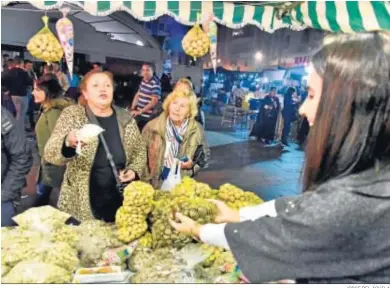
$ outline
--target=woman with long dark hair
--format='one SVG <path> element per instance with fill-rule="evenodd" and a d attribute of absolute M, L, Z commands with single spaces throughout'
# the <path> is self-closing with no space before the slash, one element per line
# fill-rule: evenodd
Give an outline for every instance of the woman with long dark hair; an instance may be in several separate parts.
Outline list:
<path fill-rule="evenodd" d="M 50 164 L 43 160 L 44 150 L 45 146 L 49 139 L 57 121 L 63 110 L 74 103 L 71 100 L 64 97 L 64 92 L 57 78 L 54 74 L 46 74 L 34 83 L 34 88 L 33 92 L 34 102 L 41 105 L 41 112 L 35 128 L 38 150 L 41 160 L 41 165 L 38 189 L 38 198 L 35 206 L 49 205 L 51 193 L 54 188 L 58 193 L 62 183 L 65 167 L 55 166 Z M 54 205 L 57 203 L 51 203 Z"/>
<path fill-rule="evenodd" d="M 223 202 L 215 201 L 219 211 L 215 222 L 224 224 L 209 224 L 202 226 L 178 213 L 171 225 L 183 233 L 198 237 L 204 242 L 231 250 L 245 276 L 253 283 L 267 282 L 283 279 L 295 279 L 299 282 L 336 283 L 390 283 L 390 101 L 390 35 L 384 32 L 332 36 L 324 41 L 324 46 L 313 58 L 314 69 L 309 78 L 309 95 L 299 112 L 307 117 L 311 128 L 306 154 L 303 181 L 303 194 L 295 197 L 285 197 L 253 207 L 246 207 L 238 211 L 230 209 Z"/>

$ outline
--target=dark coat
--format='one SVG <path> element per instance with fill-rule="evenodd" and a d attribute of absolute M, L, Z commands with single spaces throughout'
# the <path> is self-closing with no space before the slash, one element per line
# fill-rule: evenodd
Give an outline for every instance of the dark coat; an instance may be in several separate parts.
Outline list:
<path fill-rule="evenodd" d="M 62 112 L 62 110 L 74 103 L 71 100 L 66 98 L 58 98 L 50 101 L 50 102 L 43 104 L 42 111 L 35 127 L 37 141 L 38 151 L 41 158 L 41 183 L 49 186 L 54 188 L 61 187 L 62 182 L 66 167 L 53 165 L 43 160 L 44 150 L 46 144 L 49 139 L 57 121 Z"/>
<path fill-rule="evenodd" d="M 282 279 L 296 279 L 311 283 L 390 283 L 390 160 L 379 162 L 374 168 L 352 175 L 328 181 L 320 186 L 314 191 L 307 192 L 300 196 L 288 198 L 281 198 L 275 201 L 277 217 L 271 218 L 265 217 L 236 224 L 226 224 L 225 233 L 229 245 L 244 275 L 253 283 L 260 283 L 274 281 Z"/>
<path fill-rule="evenodd" d="M 1 107 L 1 185 L 1 198 L 2 202 L 11 201 L 19 201 L 22 189 L 25 185 L 26 181 L 26 177 L 32 165 L 33 161 L 31 149 L 26 137 L 23 127 L 17 123 L 10 113 L 3 107 Z"/>
<path fill-rule="evenodd" d="M 259 110 L 258 116 L 254 126 L 249 136 L 254 136 L 259 139 L 274 140 L 275 135 L 275 131 L 278 118 L 278 114 L 280 109 L 280 105 L 278 97 L 274 97 L 267 95 L 262 101 Z"/>

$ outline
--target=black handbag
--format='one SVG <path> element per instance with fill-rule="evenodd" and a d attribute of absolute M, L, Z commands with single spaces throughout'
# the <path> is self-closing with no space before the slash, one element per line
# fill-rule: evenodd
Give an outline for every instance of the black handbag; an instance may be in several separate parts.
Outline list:
<path fill-rule="evenodd" d="M 199 145 L 196 150 L 194 154 L 193 161 L 194 165 L 196 164 L 202 168 L 204 168 L 206 165 L 207 164 L 205 159 L 205 155 L 203 147 L 203 145 Z"/>
<path fill-rule="evenodd" d="M 206 167 L 207 163 L 206 162 L 205 155 L 203 147 L 203 145 L 199 145 L 196 150 L 194 154 L 193 161 L 192 173 L 193 173 L 192 177 L 196 176 L 195 175 L 195 171 L 194 169 L 195 165 L 197 165 L 202 168 Z"/>
<path fill-rule="evenodd" d="M 113 159 L 113 156 L 110 151 L 106 141 L 103 135 L 103 133 L 100 133 L 98 137 L 103 145 L 105 151 L 113 173 L 116 181 L 116 185 L 118 192 L 122 195 L 126 186 L 132 182 L 128 182 L 122 183 L 120 180 L 119 176 L 115 163 Z M 93 113 L 87 105 L 86 106 L 86 113 L 88 120 L 89 118 L 90 123 L 94 124 L 100 127 L 100 125 L 98 121 Z"/>

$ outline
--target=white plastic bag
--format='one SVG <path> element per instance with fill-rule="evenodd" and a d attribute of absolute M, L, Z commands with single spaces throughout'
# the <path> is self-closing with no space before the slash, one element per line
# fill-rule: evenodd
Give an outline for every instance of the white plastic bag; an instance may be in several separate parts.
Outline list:
<path fill-rule="evenodd" d="M 160 189 L 162 191 L 172 191 L 172 190 L 176 185 L 181 183 L 181 175 L 180 166 L 181 162 L 177 159 L 175 159 L 175 161 L 171 169 L 170 170 L 168 177 L 164 181 Z"/>
<path fill-rule="evenodd" d="M 77 134 L 78 144 L 76 148 L 76 152 L 77 154 L 81 154 L 81 141 L 85 143 L 85 144 L 89 144 L 93 142 L 93 141 L 97 139 L 98 135 L 104 131 L 100 126 L 93 124 L 86 124 L 79 130 Z"/>
<path fill-rule="evenodd" d="M 24 261 L 19 263 L 2 279 L 2 283 L 13 284 L 63 284 L 71 282 L 71 273 L 55 265 L 51 264 L 34 261 Z"/>
<path fill-rule="evenodd" d="M 38 231 L 44 233 L 51 233 L 55 229 L 63 226 L 67 220 L 72 216 L 66 213 L 47 205 L 48 206 L 37 207 L 33 207 L 22 213 L 12 218 L 14 222 L 18 224 L 21 227 L 29 230 Z"/>

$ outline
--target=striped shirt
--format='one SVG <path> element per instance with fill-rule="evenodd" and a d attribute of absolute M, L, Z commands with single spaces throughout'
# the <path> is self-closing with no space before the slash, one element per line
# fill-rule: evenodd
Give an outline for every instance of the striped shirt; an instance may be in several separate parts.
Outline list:
<path fill-rule="evenodd" d="M 140 110 L 144 108 L 152 101 L 152 97 L 153 95 L 157 95 L 160 100 L 161 96 L 161 88 L 159 80 L 157 78 L 153 77 L 150 81 L 146 81 L 144 78 L 141 83 L 138 91 L 139 95 L 139 98 L 136 107 L 137 110 Z M 141 114 L 141 116 L 146 118 L 150 118 L 153 112 L 153 109 Z"/>

